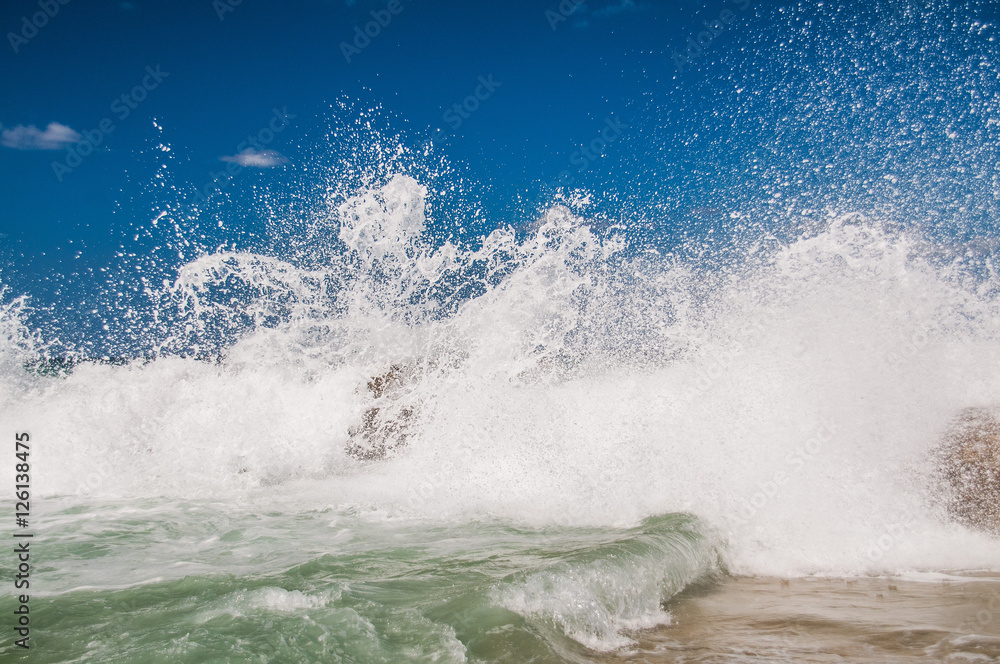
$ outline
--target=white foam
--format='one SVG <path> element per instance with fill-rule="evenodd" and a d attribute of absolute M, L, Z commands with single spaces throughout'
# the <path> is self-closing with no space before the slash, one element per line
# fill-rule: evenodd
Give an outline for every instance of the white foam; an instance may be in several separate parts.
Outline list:
<path fill-rule="evenodd" d="M 252 590 L 240 591 L 228 595 L 222 600 L 228 612 L 234 615 L 244 615 L 249 612 L 260 610 L 276 612 L 290 612 L 302 610 L 325 608 L 329 603 L 337 601 L 340 595 L 340 591 L 332 591 L 314 595 L 295 590 L 290 591 L 279 587 L 265 587 Z"/>
<path fill-rule="evenodd" d="M 423 239 L 425 189 L 402 175 L 340 207 L 345 255 L 323 271 L 265 258 L 229 254 L 203 258 L 185 267 L 171 294 L 190 300 L 191 334 L 197 336 L 201 297 L 210 298 L 213 317 L 227 310 L 213 280 L 242 278 L 270 321 L 241 336 L 219 364 L 171 357 L 125 367 L 81 365 L 67 378 L 8 382 L 3 424 L 32 431 L 37 495 L 259 497 L 290 508 L 359 506 L 389 514 L 461 519 L 495 517 L 530 523 L 629 525 L 648 515 L 687 510 L 703 517 L 727 538 L 726 562 L 736 572 L 765 574 L 886 573 L 902 570 L 1000 569 L 997 540 L 950 524 L 930 507 L 926 455 L 959 408 L 1000 403 L 997 277 L 927 253 L 925 239 L 884 231 L 875 220 L 832 217 L 827 227 L 762 253 L 744 255 L 745 265 L 705 266 L 682 258 L 626 257 L 620 243 L 600 239 L 568 208 L 552 208 L 524 241 L 507 228 L 496 231 L 474 248 L 431 245 Z M 365 383 L 397 363 L 415 368 L 400 400 L 415 410 L 406 444 L 384 461 L 361 463 L 344 452 L 374 401 Z M 447 295 L 453 283 L 470 283 L 468 290 Z"/>

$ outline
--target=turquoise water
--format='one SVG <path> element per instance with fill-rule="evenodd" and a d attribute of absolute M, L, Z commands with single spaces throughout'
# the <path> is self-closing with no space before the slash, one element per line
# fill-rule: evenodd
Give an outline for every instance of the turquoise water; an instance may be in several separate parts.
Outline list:
<path fill-rule="evenodd" d="M 516 528 L 498 523 L 440 524 L 329 510 L 291 514 L 245 511 L 223 503 L 135 501 L 78 505 L 46 513 L 36 535 L 31 605 L 33 662 L 461 662 L 592 661 L 595 651 L 629 646 L 633 630 L 670 622 L 660 605 L 695 579 L 718 572 L 718 553 L 693 518 L 677 514 L 649 518 L 636 528 Z M 6 662 L 29 657 L 7 642 L 0 651 Z M 14 605 L 9 595 L 0 604 L 3 614 L 10 614 Z"/>

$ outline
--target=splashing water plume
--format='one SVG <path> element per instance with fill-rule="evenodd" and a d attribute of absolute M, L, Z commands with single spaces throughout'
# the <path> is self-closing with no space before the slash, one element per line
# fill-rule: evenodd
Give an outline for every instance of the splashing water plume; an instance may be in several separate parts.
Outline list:
<path fill-rule="evenodd" d="M 262 614 L 300 635 L 301 658 L 368 657 L 374 661 L 591 661 L 592 652 L 631 651 L 651 628 L 673 624 L 677 594 L 723 575 L 849 577 L 1000 569 L 997 538 L 954 520 L 935 465 L 942 437 L 963 409 L 995 410 L 1000 402 L 1000 281 L 996 268 L 996 67 L 977 53 L 979 33 L 958 21 L 940 38 L 952 67 L 938 76 L 936 60 L 902 38 L 945 29 L 948 8 L 907 6 L 898 16 L 849 17 L 822 3 L 759 13 L 779 26 L 759 37 L 761 62 L 708 50 L 700 63 L 735 61 L 728 75 L 693 83 L 677 99 L 715 89 L 729 113 L 766 129 L 719 130 L 719 115 L 657 108 L 652 140 L 638 128 L 615 148 L 637 141 L 653 194 L 582 188 L 556 193 L 519 225 L 489 218 L 465 181 L 428 146 L 411 147 L 362 112 L 351 127 L 343 104 L 296 186 L 251 199 L 265 232 L 228 237 L 222 202 L 161 204 L 107 282 L 106 340 L 76 340 L 24 295 L 0 292 L 0 423 L 32 433 L 33 496 L 53 506 L 47 515 L 54 555 L 63 555 L 51 591 L 84 614 L 91 590 L 143 633 L 146 607 L 194 596 L 198 614 L 171 622 L 170 639 L 220 640 L 227 657 L 260 635 L 243 629 Z M 871 20 L 875 74 L 851 59 L 864 44 L 834 49 L 813 13 L 841 27 Z M 969 113 L 953 121 L 926 108 L 959 77 Z M 763 61 L 807 59 L 808 85 L 783 64 L 781 87 L 761 84 Z M 90 622 L 67 619 L 64 638 L 89 639 Z M 807 58 L 789 36 L 812 35 L 817 47 Z"/>

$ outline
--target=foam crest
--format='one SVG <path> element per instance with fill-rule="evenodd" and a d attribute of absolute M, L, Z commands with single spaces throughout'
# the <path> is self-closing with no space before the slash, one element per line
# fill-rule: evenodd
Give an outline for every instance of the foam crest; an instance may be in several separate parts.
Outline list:
<path fill-rule="evenodd" d="M 339 238 L 349 249 L 361 253 L 368 261 L 385 260 L 391 255 L 396 262 L 405 262 L 407 249 L 412 250 L 414 242 L 419 239 L 425 225 L 425 207 L 426 189 L 412 178 L 396 174 L 379 190 L 369 191 L 354 197 L 339 207 L 340 227 Z"/>
<path fill-rule="evenodd" d="M 715 553 L 707 542 L 682 519 L 663 517 L 649 520 L 625 539 L 567 556 L 564 560 L 528 575 L 494 592 L 496 603 L 546 627 L 554 627 L 592 650 L 607 651 L 625 648 L 635 643 L 628 634 L 671 622 L 670 614 L 663 609 L 663 603 L 685 587 L 714 569 Z"/>
<path fill-rule="evenodd" d="M 225 607 L 219 610 L 234 616 L 243 616 L 249 613 L 260 611 L 289 612 L 323 608 L 339 599 L 340 593 L 335 591 L 330 591 L 318 594 L 309 594 L 296 590 L 290 591 L 277 587 L 265 587 L 252 590 L 240 591 L 221 598 L 220 603 Z"/>

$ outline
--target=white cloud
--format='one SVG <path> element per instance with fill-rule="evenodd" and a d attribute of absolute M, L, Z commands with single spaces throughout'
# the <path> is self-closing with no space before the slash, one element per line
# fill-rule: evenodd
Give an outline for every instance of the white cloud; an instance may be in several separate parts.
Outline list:
<path fill-rule="evenodd" d="M 238 154 L 233 156 L 226 156 L 220 157 L 220 161 L 233 162 L 245 167 L 269 168 L 288 163 L 288 159 L 276 151 L 272 150 L 256 150 L 252 148 L 248 148 Z"/>
<path fill-rule="evenodd" d="M 10 148 L 28 150 L 56 150 L 81 141 L 83 137 L 79 133 L 67 126 L 56 122 L 51 122 L 43 132 L 33 125 L 25 126 L 21 125 L 8 129 L 4 129 L 0 135 L 0 144 Z"/>

